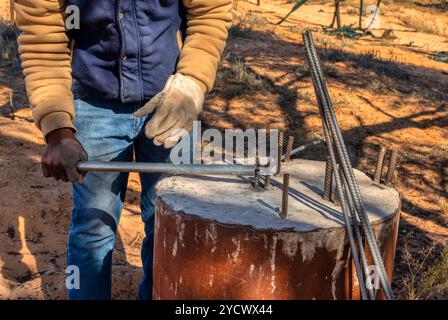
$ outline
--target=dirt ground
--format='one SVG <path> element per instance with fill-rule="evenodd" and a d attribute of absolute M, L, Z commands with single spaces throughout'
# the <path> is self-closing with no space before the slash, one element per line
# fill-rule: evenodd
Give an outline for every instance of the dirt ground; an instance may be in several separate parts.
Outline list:
<path fill-rule="evenodd" d="M 404 25 L 395 17 L 382 16 L 381 30 L 373 30 L 373 36 L 364 36 L 359 39 L 339 39 L 323 31 L 320 25 L 329 25 L 334 8 L 329 4 L 307 4 L 280 26 L 274 24 L 292 8 L 287 1 L 262 0 L 260 6 L 244 1 L 235 2 L 235 21 L 214 91 L 208 96 L 203 120 L 208 125 L 220 128 L 237 127 L 285 128 L 298 145 L 322 138 L 321 124 L 309 75 L 305 67 L 301 31 L 312 29 L 327 73 L 330 93 L 355 167 L 372 175 L 379 144 L 400 149 L 400 161 L 395 184 L 403 199 L 400 229 L 393 286 L 398 297 L 405 298 L 402 281 L 409 273 L 409 266 L 403 257 L 406 251 L 417 257 L 430 246 L 444 247 L 448 237 L 448 64 L 431 59 L 438 51 L 448 51 L 448 37 L 419 31 Z M 40 168 L 40 156 L 44 149 L 44 141 L 32 122 L 21 75 L 6 64 L 0 64 L 0 299 L 65 299 L 65 252 L 71 206 L 71 189 L 69 185 L 42 178 Z M 114 257 L 114 299 L 134 299 L 141 272 L 139 249 L 143 236 L 139 205 L 139 183 L 137 175 L 131 175 L 125 207 L 119 228 Z M 324 147 L 316 147 L 299 157 L 324 159 Z M 345 24 L 356 22 L 356 15 L 343 6 L 342 13 Z M 388 29 L 392 29 L 394 37 L 386 39 L 380 36 Z M 14 117 L 10 105 L 10 93 L 13 97 Z M 433 11 L 439 16 L 448 15 Z"/>

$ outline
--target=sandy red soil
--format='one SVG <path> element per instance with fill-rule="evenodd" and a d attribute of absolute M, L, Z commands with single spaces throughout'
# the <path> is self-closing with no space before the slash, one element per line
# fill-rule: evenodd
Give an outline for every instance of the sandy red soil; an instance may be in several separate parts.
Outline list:
<path fill-rule="evenodd" d="M 322 32 L 319 23 L 326 24 L 331 20 L 332 7 L 328 5 L 307 5 L 280 27 L 273 24 L 291 8 L 285 1 L 263 1 L 260 7 L 240 1 L 238 5 L 238 15 L 246 19 L 239 29 L 234 27 L 220 72 L 223 75 L 235 58 L 241 59 L 247 67 L 262 83 L 263 88 L 238 90 L 241 83 L 221 75 L 214 91 L 208 97 L 203 120 L 211 127 L 282 127 L 296 138 L 297 145 L 323 137 L 310 78 L 305 69 L 300 32 L 307 27 L 315 31 L 316 41 L 323 58 L 329 58 L 327 65 L 329 87 L 339 121 L 350 150 L 354 166 L 372 175 L 378 144 L 400 149 L 400 162 L 396 185 L 403 199 L 394 287 L 399 297 L 401 293 L 400 280 L 408 273 L 402 257 L 405 242 L 415 253 L 434 242 L 444 244 L 448 238 L 447 196 L 448 186 L 448 65 L 431 59 L 431 55 L 436 51 L 448 50 L 448 40 L 442 37 L 410 31 L 392 21 L 383 20 L 387 28 L 394 28 L 397 39 L 386 41 L 378 38 L 364 37 L 358 40 L 339 40 Z M 0 298 L 20 299 L 35 298 L 65 299 L 65 254 L 71 204 L 71 189 L 69 185 L 42 178 L 40 170 L 40 156 L 44 149 L 44 141 L 32 122 L 31 112 L 28 108 L 22 76 L 3 63 L 0 67 Z M 114 297 L 119 299 L 134 298 L 141 271 L 139 252 L 143 231 L 138 204 L 140 188 L 137 175 L 131 175 L 126 204 L 118 231 L 114 261 Z M 316 148 L 300 156 L 322 160 L 323 149 Z M 10 112 L 9 93 L 14 97 L 15 118 Z M 368 63 L 359 60 L 359 56 L 368 56 Z M 405 45 L 411 36 L 414 41 L 411 46 Z M 435 47 L 427 46 L 425 42 L 436 43 Z"/>

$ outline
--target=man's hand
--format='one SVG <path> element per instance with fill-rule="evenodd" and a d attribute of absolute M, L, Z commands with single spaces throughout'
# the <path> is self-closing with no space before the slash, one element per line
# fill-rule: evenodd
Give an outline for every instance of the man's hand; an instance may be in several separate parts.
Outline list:
<path fill-rule="evenodd" d="M 67 127 L 50 132 L 47 136 L 48 145 L 41 160 L 43 175 L 46 177 L 52 177 L 56 180 L 61 180 L 65 182 L 73 182 L 75 181 L 82 182 L 84 174 L 77 171 L 76 164 L 80 161 L 84 161 L 88 159 L 88 155 L 80 143 L 76 138 L 73 131 Z"/>
<path fill-rule="evenodd" d="M 145 130 L 145 134 L 148 139 L 153 139 L 155 145 L 159 146 L 163 144 L 166 149 L 173 147 L 179 140 L 186 131 L 190 132 L 193 126 L 193 122 L 197 119 L 200 112 L 201 112 L 204 101 L 204 95 L 199 85 L 189 78 L 179 73 L 170 76 L 163 90 L 152 98 L 149 102 L 134 114 L 138 117 L 142 117 L 150 114 L 155 111 L 154 115 L 146 125 Z"/>

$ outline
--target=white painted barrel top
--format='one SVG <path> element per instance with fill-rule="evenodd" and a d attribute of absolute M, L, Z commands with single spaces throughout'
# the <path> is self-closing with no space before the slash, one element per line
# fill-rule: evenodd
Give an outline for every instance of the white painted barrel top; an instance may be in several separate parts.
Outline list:
<path fill-rule="evenodd" d="M 306 232 L 318 229 L 344 227 L 343 215 L 340 207 L 322 199 L 324 180 L 325 162 L 306 160 L 294 160 L 282 166 L 283 173 L 290 173 L 290 180 L 288 217 L 284 220 L 278 215 L 281 210 L 282 194 L 282 177 L 272 177 L 272 187 L 266 191 L 255 191 L 247 177 L 222 176 L 188 175 L 180 176 L 168 176 L 158 182 L 157 189 L 158 197 L 175 211 L 199 217 L 226 225 L 249 226 L 257 229 L 292 230 L 299 232 Z M 401 198 L 395 189 L 373 183 L 369 177 L 356 169 L 355 174 L 358 181 L 366 210 L 370 221 L 386 220 L 398 212 Z"/>

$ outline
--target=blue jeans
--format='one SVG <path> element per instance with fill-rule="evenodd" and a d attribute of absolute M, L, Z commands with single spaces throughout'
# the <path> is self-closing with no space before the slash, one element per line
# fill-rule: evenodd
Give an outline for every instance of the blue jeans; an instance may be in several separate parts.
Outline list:
<path fill-rule="evenodd" d="M 88 172 L 82 184 L 73 183 L 74 201 L 74 207 L 69 235 L 68 252 L 68 265 L 73 265 L 79 267 L 80 285 L 79 289 L 69 289 L 68 294 L 69 299 L 111 299 L 112 263 L 112 255 L 116 233 L 128 183 L 128 173 L 100 172 Z M 118 102 L 85 100 L 75 100 L 77 137 L 88 153 L 90 160 L 113 161 L 132 161 L 134 154 L 137 162 L 165 162 L 168 158 L 170 151 L 155 145 L 144 136 L 144 126 L 148 118 L 137 119 L 133 114 L 141 105 L 135 104 L 123 104 Z M 139 290 L 139 299 L 151 299 L 152 291 L 154 224 L 154 186 L 160 176 L 159 174 L 140 174 L 142 188 L 141 197 L 141 209 L 146 235 L 143 241 L 141 251 L 144 274 Z"/>

